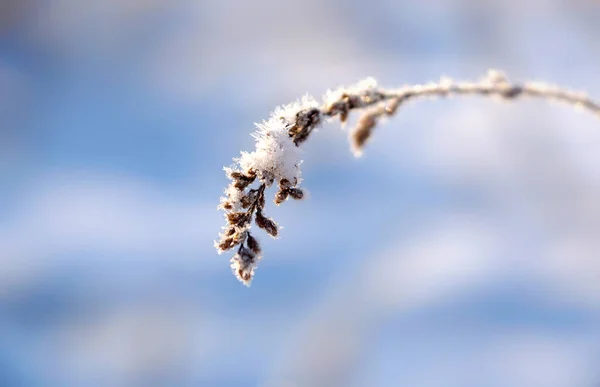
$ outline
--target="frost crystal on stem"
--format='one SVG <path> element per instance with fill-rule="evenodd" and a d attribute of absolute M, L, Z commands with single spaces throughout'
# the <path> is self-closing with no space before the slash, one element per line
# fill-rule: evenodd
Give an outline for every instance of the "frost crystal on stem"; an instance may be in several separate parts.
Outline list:
<path fill-rule="evenodd" d="M 256 125 L 257 129 L 253 135 L 257 144 L 252 152 L 242 152 L 240 157 L 234 159 L 234 166 L 224 168 L 227 176 L 231 181 L 221 198 L 219 208 L 225 211 L 226 224 L 215 246 L 219 253 L 237 248 L 237 252 L 230 260 L 233 273 L 243 283 L 249 287 L 261 255 L 261 248 L 258 241 L 250 232 L 252 222 L 273 237 L 279 236 L 279 227 L 275 221 L 265 215 L 265 191 L 276 183 L 278 189 L 274 196 L 274 204 L 279 205 L 290 198 L 297 200 L 305 198 L 305 191 L 299 187 L 301 180 L 301 156 L 299 147 L 324 120 L 339 117 L 341 124 L 345 123 L 350 113 L 358 110 L 361 114 L 354 129 L 350 133 L 351 147 L 356 156 L 361 155 L 381 117 L 394 115 L 401 106 L 411 100 L 426 97 L 431 98 L 467 95 L 483 96 L 506 101 L 512 101 L 522 97 L 534 97 L 563 103 L 588 110 L 600 117 L 600 105 L 583 94 L 540 83 L 513 84 L 501 71 L 490 70 L 487 75 L 477 82 L 457 82 L 449 78 L 442 78 L 439 82 L 388 89 L 379 88 L 373 78 L 369 78 L 351 87 L 342 87 L 326 93 L 321 104 L 308 95 L 294 103 L 276 108 L 268 119 Z"/>

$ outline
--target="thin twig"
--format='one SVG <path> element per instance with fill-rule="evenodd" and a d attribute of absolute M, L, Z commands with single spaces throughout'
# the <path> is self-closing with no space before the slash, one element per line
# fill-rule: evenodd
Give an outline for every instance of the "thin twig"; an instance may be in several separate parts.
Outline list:
<path fill-rule="evenodd" d="M 510 82 L 503 73 L 491 69 L 484 78 L 477 82 L 457 82 L 445 77 L 436 83 L 408 86 L 390 90 L 378 88 L 373 79 L 368 79 L 352 87 L 327 92 L 322 104 L 307 96 L 300 101 L 276 109 L 268 120 L 256 125 L 259 130 L 255 133 L 256 148 L 252 153 L 242 152 L 234 168 L 224 168 L 231 182 L 222 198 L 219 208 L 224 210 L 228 224 L 215 245 L 220 253 L 239 245 L 238 252 L 231 260 L 231 267 L 238 279 L 248 286 L 251 282 L 261 251 L 258 241 L 249 233 L 253 217 L 256 225 L 275 238 L 278 234 L 278 226 L 273 220 L 264 216 L 265 190 L 277 182 L 279 188 L 275 195 L 274 203 L 278 205 L 290 198 L 298 200 L 305 197 L 304 191 L 297 186 L 301 183 L 300 155 L 297 149 L 325 119 L 338 117 L 343 124 L 353 110 L 362 113 L 350 135 L 352 149 L 357 156 L 361 154 L 380 118 L 396 114 L 399 108 L 409 101 L 426 97 L 431 98 L 461 96 L 483 96 L 505 101 L 514 101 L 522 97 L 538 98 L 563 103 L 589 111 L 600 117 L 600 105 L 585 94 L 541 83 L 531 82 L 520 84 Z M 249 188 L 255 181 L 259 184 L 259 188 Z"/>

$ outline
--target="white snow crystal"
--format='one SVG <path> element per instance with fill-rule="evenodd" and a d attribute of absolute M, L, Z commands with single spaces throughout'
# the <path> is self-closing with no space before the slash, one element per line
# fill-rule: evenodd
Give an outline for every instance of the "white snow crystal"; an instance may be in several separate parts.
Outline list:
<path fill-rule="evenodd" d="M 326 105 L 330 105 L 339 101 L 342 99 L 343 95 L 355 95 L 360 94 L 368 90 L 374 89 L 378 86 L 376 79 L 372 77 L 369 77 L 351 86 L 343 86 L 338 88 L 334 90 L 328 89 L 323 98 Z"/>
<path fill-rule="evenodd" d="M 256 140 L 256 149 L 252 152 L 242 152 L 237 161 L 243 171 L 255 170 L 260 180 L 270 185 L 273 179 L 279 180 L 284 179 L 300 182 L 301 173 L 300 168 L 301 161 L 300 156 L 300 150 L 294 143 L 288 132 L 289 128 L 295 123 L 297 113 L 306 109 L 317 107 L 318 103 L 312 97 L 306 96 L 294 103 L 276 108 L 268 120 L 255 124 L 258 130 L 252 135 Z"/>

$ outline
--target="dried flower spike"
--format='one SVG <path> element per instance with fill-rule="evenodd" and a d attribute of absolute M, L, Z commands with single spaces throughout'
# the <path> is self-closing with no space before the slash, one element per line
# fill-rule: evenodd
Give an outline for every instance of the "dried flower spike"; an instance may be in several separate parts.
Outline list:
<path fill-rule="evenodd" d="M 249 286 L 262 253 L 258 242 L 249 232 L 253 218 L 257 226 L 275 238 L 279 235 L 279 228 L 274 220 L 264 216 L 265 200 L 265 190 L 277 182 L 278 188 L 273 201 L 278 205 L 291 198 L 298 200 L 305 197 L 304 191 L 297 186 L 301 181 L 301 163 L 299 147 L 325 119 L 338 117 L 343 125 L 350 113 L 356 111 L 361 113 L 355 128 L 350 134 L 352 149 L 357 156 L 361 154 L 380 118 L 394 115 L 404 103 L 420 98 L 430 98 L 469 95 L 487 97 L 507 101 L 514 101 L 525 96 L 559 102 L 587 110 L 600 117 L 600 105 L 583 94 L 540 83 L 528 82 L 520 84 L 513 83 L 500 71 L 490 70 L 484 78 L 476 82 L 458 82 L 446 77 L 437 82 L 420 85 L 405 86 L 397 89 L 386 89 L 378 87 L 374 79 L 369 78 L 351 87 L 342 87 L 326 93 L 321 104 L 308 95 L 292 104 L 276 108 L 267 121 L 258 124 L 254 136 L 257 143 L 253 152 L 242 152 L 239 158 L 234 159 L 235 168 L 225 168 L 227 177 L 231 180 L 218 208 L 225 211 L 227 225 L 215 245 L 219 253 L 239 246 L 237 252 L 231 260 L 231 267 L 238 280 Z"/>

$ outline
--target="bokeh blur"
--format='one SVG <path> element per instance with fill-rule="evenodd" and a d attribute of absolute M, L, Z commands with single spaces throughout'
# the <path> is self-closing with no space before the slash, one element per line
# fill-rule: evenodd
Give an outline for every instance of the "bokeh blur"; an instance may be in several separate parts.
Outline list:
<path fill-rule="evenodd" d="M 270 214 L 284 226 L 278 241 L 261 234 L 265 256 L 250 289 L 240 285 L 229 270 L 228 256 L 216 254 L 213 245 L 224 219 L 215 207 L 227 181 L 221 168 L 241 151 L 253 149 L 253 123 L 266 117 L 276 105 L 287 103 L 308 92 L 319 97 L 325 90 L 372 76 L 387 87 L 437 80 L 442 74 L 465 80 L 480 77 L 491 67 L 502 69 L 515 81 L 542 80 L 581 90 L 600 99 L 600 2 L 592 0 L 371 0 L 252 0 L 0 0 L 0 387 L 129 387 L 244 386 L 277 387 L 395 386 L 600 387 L 600 120 L 591 114 L 534 100 L 502 105 L 476 98 L 414 103 L 377 130 L 363 157 L 356 160 L 348 149 L 346 132 L 336 124 L 326 125 L 304 145 L 304 185 L 311 193 L 309 200 L 271 207 Z"/>

